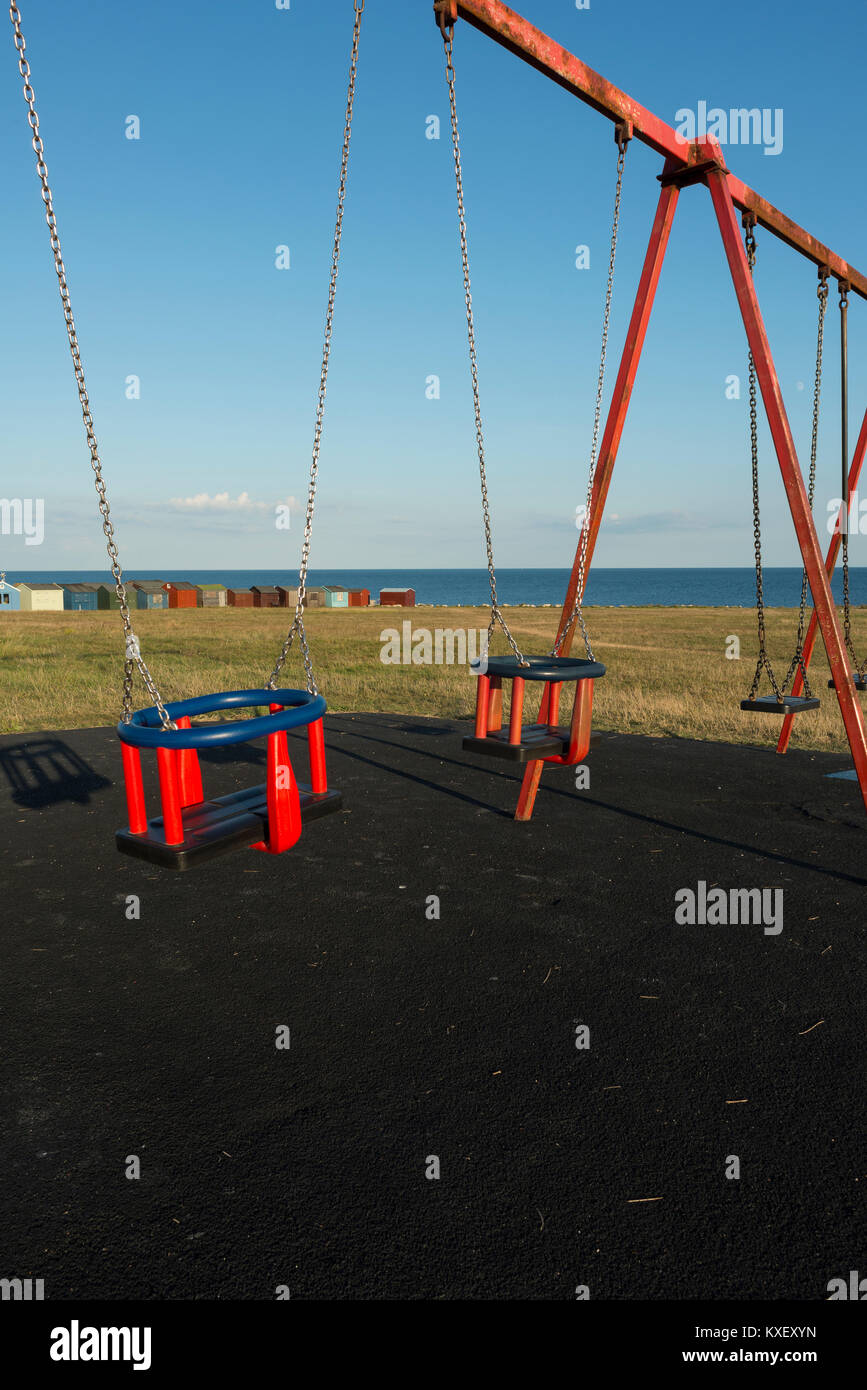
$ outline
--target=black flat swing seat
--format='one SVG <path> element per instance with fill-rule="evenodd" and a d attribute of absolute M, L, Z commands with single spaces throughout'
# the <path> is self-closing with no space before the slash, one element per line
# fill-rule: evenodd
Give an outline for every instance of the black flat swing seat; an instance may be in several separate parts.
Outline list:
<path fill-rule="evenodd" d="M 304 824 L 341 808 L 342 797 L 327 785 L 323 723 L 326 701 L 305 691 L 268 689 L 231 692 L 166 705 L 173 728 L 162 728 L 157 709 L 139 711 L 117 728 L 121 739 L 129 819 L 128 827 L 117 831 L 116 844 L 119 852 L 181 872 L 224 853 L 248 847 L 280 855 L 297 843 Z M 246 742 L 265 737 L 268 741 L 266 784 L 205 800 L 197 750 Z M 146 812 L 140 753 L 142 748 L 156 749 L 162 814 L 149 819 Z M 306 728 L 310 766 L 310 785 L 298 785 L 290 763 L 287 730 Z M 191 718 L 231 708 L 269 706 L 269 715 L 193 727 Z"/>
<path fill-rule="evenodd" d="M 851 674 L 855 689 L 859 691 L 867 691 L 867 676 L 861 674 L 853 671 Z M 833 677 L 828 680 L 828 688 L 833 690 L 834 686 Z"/>
<path fill-rule="evenodd" d="M 752 700 L 746 699 L 741 702 L 741 709 L 753 713 L 778 714 L 796 714 L 809 710 L 820 708 L 820 701 L 814 697 L 798 697 L 786 694 L 780 701 L 773 694 Z"/>
<path fill-rule="evenodd" d="M 585 757 L 590 745 L 592 714 L 593 682 L 605 675 L 606 667 L 600 662 L 551 656 L 526 658 L 527 666 L 510 656 L 491 658 L 477 667 L 478 679 L 475 731 L 463 739 L 464 750 L 523 764 L 537 760 L 572 765 Z M 545 683 L 538 719 L 533 725 L 522 722 L 526 681 Z M 576 687 L 570 726 L 560 725 L 558 717 L 562 684 L 574 683 Z M 505 679 L 512 682 L 508 728 L 502 726 L 502 683 Z"/>
<path fill-rule="evenodd" d="M 519 742 L 515 744 L 511 743 L 508 729 L 493 730 L 483 737 L 468 735 L 463 738 L 462 745 L 464 750 L 520 764 L 536 761 L 546 761 L 561 757 L 569 737 L 569 729 L 559 725 L 550 728 L 546 725 L 522 725 Z"/>
<path fill-rule="evenodd" d="M 270 838 L 266 784 L 184 807 L 183 816 L 184 839 L 177 845 L 167 845 L 164 818 L 160 816 L 149 819 L 146 832 L 135 834 L 125 828 L 116 832 L 116 845 L 120 852 L 165 868 L 184 871 L 231 851 L 268 843 Z M 297 784 L 302 825 L 341 808 L 342 794 L 333 790 L 318 794 L 302 784 Z"/>

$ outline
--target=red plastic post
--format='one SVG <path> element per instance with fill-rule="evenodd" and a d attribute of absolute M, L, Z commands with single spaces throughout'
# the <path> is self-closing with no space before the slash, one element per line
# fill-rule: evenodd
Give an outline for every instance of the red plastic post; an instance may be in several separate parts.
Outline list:
<path fill-rule="evenodd" d="M 184 839 L 179 771 L 178 770 L 178 750 L 159 747 L 157 751 L 158 772 L 164 825 L 165 841 L 167 845 L 177 845 L 182 843 Z"/>
<path fill-rule="evenodd" d="M 132 745 L 121 743 L 122 756 L 130 832 L 134 834 L 142 834 L 148 829 L 142 774 L 140 750 Z"/>
<path fill-rule="evenodd" d="M 513 745 L 521 743 L 525 681 L 522 677 L 515 677 L 512 682 L 510 709 L 509 743 Z"/>
<path fill-rule="evenodd" d="M 266 850 L 269 854 L 280 854 L 291 848 L 299 840 L 302 830 L 302 824 L 298 786 L 290 763 L 287 737 L 284 730 L 269 736 L 267 758 L 267 785 L 268 837 L 267 842 L 259 842 L 253 848 Z"/>
<path fill-rule="evenodd" d="M 500 732 L 502 725 L 502 678 L 498 676 L 490 677 L 490 689 L 488 702 L 487 725 L 489 732 Z"/>
<path fill-rule="evenodd" d="M 581 761 L 587 754 L 590 747 L 592 728 L 592 712 L 594 692 L 594 680 L 587 679 L 577 682 L 571 719 L 569 740 L 564 754 L 547 756 L 543 761 L 559 765 L 573 765 Z"/>
<path fill-rule="evenodd" d="M 563 761 L 570 766 L 581 761 L 589 751 L 592 728 L 592 712 L 595 682 L 589 679 L 577 682 L 570 731 L 570 737 L 568 749 Z"/>
<path fill-rule="evenodd" d="M 486 737 L 488 732 L 488 703 L 490 691 L 490 678 L 484 674 L 478 677 L 475 731 L 475 737 L 481 739 Z"/>
<path fill-rule="evenodd" d="M 291 848 L 299 839 L 303 828 L 301 816 L 299 791 L 289 757 L 287 737 L 285 731 L 278 731 L 269 737 L 267 755 L 267 778 L 266 795 L 268 815 L 268 840 L 253 844 L 253 849 L 273 854 L 280 854 Z M 268 708 L 271 713 L 279 712 L 284 706 L 271 703 Z"/>
<path fill-rule="evenodd" d="M 562 682 L 552 682 L 548 688 L 548 704 L 545 721 L 550 732 L 556 732 L 559 722 L 559 708 L 562 689 Z"/>
<path fill-rule="evenodd" d="M 308 741 L 311 781 L 312 790 L 316 795 L 328 791 L 323 719 L 318 719 L 308 726 Z"/>
<path fill-rule="evenodd" d="M 177 749 L 181 804 L 184 808 L 201 803 L 204 799 L 204 793 L 198 751 L 194 749 Z M 181 716 L 174 721 L 179 729 L 191 729 L 191 720 L 189 716 Z"/>

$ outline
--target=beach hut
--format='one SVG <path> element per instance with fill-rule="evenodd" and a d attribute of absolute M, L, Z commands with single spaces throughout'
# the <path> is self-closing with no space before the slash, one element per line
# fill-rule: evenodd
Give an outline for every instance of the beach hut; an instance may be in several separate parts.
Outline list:
<path fill-rule="evenodd" d="M 370 599 L 371 597 L 369 589 L 356 589 L 349 591 L 349 607 L 366 607 L 370 605 Z"/>
<path fill-rule="evenodd" d="M 97 605 L 100 610 L 117 610 L 120 606 L 120 602 L 114 584 L 100 584 L 97 589 Z"/>
<path fill-rule="evenodd" d="M 349 605 L 349 594 L 348 590 L 339 586 L 325 585 L 323 589 L 325 604 L 326 608 L 347 608 Z"/>
<path fill-rule="evenodd" d="M 388 588 L 380 591 L 379 602 L 381 606 L 391 606 L 414 607 L 416 603 L 415 591 L 410 588 Z"/>
<path fill-rule="evenodd" d="M 325 606 L 325 589 L 321 587 L 305 589 L 304 607 L 318 607 Z M 279 591 L 283 596 L 283 606 L 293 609 L 297 609 L 299 591 L 298 587 L 277 586 Z"/>
<path fill-rule="evenodd" d="M 21 606 L 21 597 L 18 586 L 7 581 L 4 574 L 0 579 L 0 612 L 19 611 Z"/>
<path fill-rule="evenodd" d="M 198 585 L 199 607 L 221 607 L 227 605 L 227 587 L 221 583 L 207 583 Z"/>
<path fill-rule="evenodd" d="M 168 609 L 168 596 L 161 581 L 134 581 L 131 587 L 135 592 L 137 609 L 148 610 L 153 609 L 164 610 Z"/>
<path fill-rule="evenodd" d="M 186 609 L 198 607 L 198 591 L 196 586 L 186 581 L 172 581 L 162 585 L 168 596 L 168 604 L 170 609 Z"/>
<path fill-rule="evenodd" d="M 64 590 L 59 584 L 51 582 L 36 582 L 26 583 L 22 582 L 18 587 L 20 596 L 20 608 L 24 611 L 64 611 Z"/>
<path fill-rule="evenodd" d="M 263 608 L 285 607 L 285 592 L 276 586 L 270 585 L 253 585 L 251 589 L 253 596 L 254 607 Z"/>
<path fill-rule="evenodd" d="M 254 596 L 251 590 L 247 589 L 235 589 L 229 588 L 227 591 L 227 605 L 238 608 L 250 608 L 254 607 Z"/>
<path fill-rule="evenodd" d="M 98 600 L 100 585 L 96 583 L 84 582 L 63 584 L 63 606 L 65 611 L 96 611 L 100 605 Z"/>

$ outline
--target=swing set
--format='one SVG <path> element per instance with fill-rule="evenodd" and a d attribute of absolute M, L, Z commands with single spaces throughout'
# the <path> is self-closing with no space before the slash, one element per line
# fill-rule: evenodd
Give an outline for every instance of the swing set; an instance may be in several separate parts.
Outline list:
<path fill-rule="evenodd" d="M 867 447 L 867 412 L 850 469 L 849 464 L 847 306 L 851 292 L 867 300 L 867 278 L 735 177 L 726 166 L 721 146 L 711 135 L 691 143 L 499 0 L 437 0 L 434 9 L 449 52 L 458 21 L 466 22 L 612 121 L 618 150 L 617 184 L 587 501 L 582 528 L 552 655 L 568 658 L 578 620 L 589 662 L 593 655 L 580 609 L 681 189 L 702 184 L 709 190 L 749 345 L 751 440 L 759 659 L 744 710 L 784 716 L 777 751 L 786 752 L 795 716 L 819 707 L 809 687 L 808 669 L 819 630 L 823 639 L 863 801 L 867 809 L 867 737 L 856 690 L 867 690 L 867 658 L 859 662 L 852 639 L 848 547 L 849 499 L 857 484 Z M 605 669 L 581 668 L 568 677 L 577 683 L 570 737 L 554 725 L 559 689 L 555 671 L 535 677 L 536 658 L 522 671 L 522 658 L 513 645 L 514 663 L 502 668 L 496 657 L 479 679 L 475 734 L 464 746 L 527 763 L 515 819 L 531 819 L 544 764 L 580 761 L 588 748 L 592 685 Z M 809 490 L 805 486 L 753 280 L 758 225 L 819 267 L 819 314 Z M 759 390 L 763 400 L 803 562 L 803 578 L 795 652 L 784 680 L 779 683 L 768 656 L 765 636 L 757 439 Z M 636 138 L 664 157 L 659 200 L 601 441 L 597 450 L 625 146 Z M 836 529 L 824 565 L 812 513 L 814 494 L 828 280 L 839 282 L 841 324 L 842 503 Z M 546 679 L 537 724 L 521 727 L 524 679 Z M 844 623 L 841 631 L 829 584 L 842 545 L 844 576 Z M 513 679 L 508 736 L 502 729 L 502 677 Z M 471 303 L 467 287 L 474 389 L 476 382 Z M 452 107 L 459 198 L 462 203 L 454 103 Z M 773 694 L 758 695 L 762 672 L 768 675 Z M 814 611 L 806 625 L 807 592 L 812 594 Z M 492 574 L 492 621 L 499 616 Z M 546 735 L 560 743 L 556 749 L 546 743 Z M 742 242 L 737 219 L 738 209 L 745 238 Z"/>
<path fill-rule="evenodd" d="M 867 689 L 867 656 L 860 664 L 852 643 L 848 540 L 849 495 L 857 486 L 867 447 L 867 414 L 849 467 L 847 319 L 848 294 L 867 299 L 867 279 L 729 173 L 719 143 L 711 136 L 690 143 L 498 0 L 437 0 L 433 10 L 445 47 L 472 390 L 490 593 L 489 639 L 500 628 L 512 655 L 487 657 L 478 670 L 475 728 L 463 742 L 466 750 L 525 765 L 516 820 L 531 819 L 544 764 L 576 765 L 590 748 L 594 682 L 605 676 L 605 666 L 595 659 L 583 611 L 584 592 L 680 192 L 702 183 L 711 196 L 749 345 L 751 439 L 759 659 L 745 710 L 784 715 L 777 751 L 786 752 L 795 715 L 816 708 L 807 673 L 819 630 L 822 635 L 865 806 L 867 802 L 867 736 L 855 691 Z M 549 655 L 528 657 L 517 645 L 499 605 L 490 518 L 456 94 L 453 36 L 462 19 L 613 121 L 617 151 L 616 186 L 586 501 L 581 531 L 556 637 Z M 243 846 L 281 855 L 298 842 L 304 823 L 339 809 L 342 797 L 328 786 L 323 723 L 326 707 L 317 685 L 303 622 L 339 270 L 364 0 L 353 0 L 354 22 L 329 291 L 296 610 L 274 670 L 261 687 L 164 704 L 135 636 L 112 523 L 63 260 L 18 4 L 9 5 L 16 51 L 97 496 L 123 626 L 125 657 L 120 737 L 130 823 L 116 835 L 119 850 L 176 871 Z M 809 486 L 805 488 L 753 282 L 757 225 L 777 237 L 819 267 L 819 314 Z M 804 565 L 795 653 L 782 683 L 777 680 L 766 651 L 758 477 L 757 392 L 761 391 Z M 631 140 L 640 140 L 664 157 L 659 202 L 600 444 L 608 340 L 625 161 Z M 813 515 L 825 317 L 831 277 L 840 289 L 842 388 L 842 502 L 838 525 L 823 565 Z M 205 798 L 198 751 L 267 739 L 266 784 L 210 800 Z M 140 750 L 156 751 L 162 814 L 147 817 Z M 298 784 L 290 762 L 287 733 L 305 728 L 309 755 L 309 784 Z M 297 636 L 305 671 L 307 689 L 278 688 L 277 682 Z M 829 584 L 842 546 L 845 620 L 841 631 Z M 192 720 L 230 710 L 268 706 L 268 715 L 195 724 Z M 536 722 L 524 723 L 526 682 L 543 685 Z M 133 677 L 138 673 L 152 705 L 133 711 Z M 569 723 L 559 723 L 563 685 L 575 687 Z M 576 626 L 581 632 L 586 655 L 570 656 Z M 507 725 L 504 729 L 503 681 L 511 685 Z M 774 693 L 758 696 L 763 671 Z M 741 210 L 745 242 L 738 229 L 736 209 Z M 806 622 L 807 591 L 815 608 Z"/>

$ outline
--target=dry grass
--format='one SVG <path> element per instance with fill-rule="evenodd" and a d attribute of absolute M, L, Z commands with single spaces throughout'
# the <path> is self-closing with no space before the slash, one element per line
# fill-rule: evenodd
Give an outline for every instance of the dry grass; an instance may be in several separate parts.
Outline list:
<path fill-rule="evenodd" d="M 756 642 L 753 612 L 739 609 L 588 609 L 596 656 L 607 664 L 608 676 L 597 685 L 596 726 L 603 729 L 743 743 L 769 743 L 775 740 L 779 719 L 742 714 L 738 703 L 749 689 L 755 658 Z M 96 726 L 117 722 L 122 674 L 121 628 L 117 612 L 95 613 L 4 613 L 0 619 L 0 733 Z M 411 617 L 415 628 L 487 627 L 485 610 L 420 607 L 410 614 L 397 609 L 310 612 L 307 622 L 319 683 L 333 711 L 382 711 L 464 718 L 471 716 L 475 682 L 466 667 L 383 665 L 379 633 Z M 270 673 L 289 618 L 285 611 L 205 610 L 135 614 L 135 629 L 165 700 L 260 685 Z M 835 697 L 826 688 L 828 669 L 820 643 L 813 665 L 813 685 L 823 708 L 796 721 L 793 745 L 829 751 L 845 751 L 847 746 Z M 556 619 L 554 609 L 507 609 L 516 639 L 530 651 L 549 651 Z M 790 610 L 768 611 L 769 648 L 781 676 L 788 664 L 797 614 Z M 858 611 L 854 623 L 857 649 L 867 651 L 867 614 Z M 726 638 L 732 633 L 741 639 L 742 660 L 725 659 Z M 284 683 L 303 685 L 294 652 Z"/>

